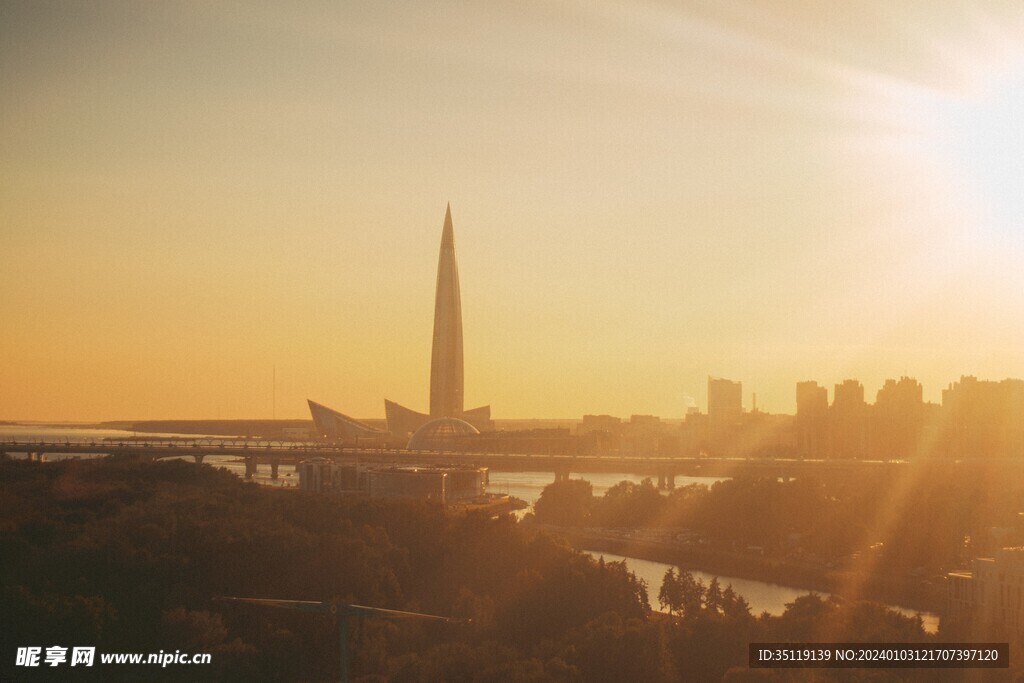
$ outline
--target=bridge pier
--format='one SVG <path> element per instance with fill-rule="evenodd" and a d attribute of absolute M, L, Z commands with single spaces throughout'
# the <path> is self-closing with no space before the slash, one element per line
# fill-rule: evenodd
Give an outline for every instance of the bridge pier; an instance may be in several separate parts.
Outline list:
<path fill-rule="evenodd" d="M 271 459 L 271 478 L 274 480 L 278 479 L 278 476 L 280 460 L 277 458 Z"/>
<path fill-rule="evenodd" d="M 565 481 L 569 479 L 570 471 L 568 468 L 559 468 L 554 470 L 555 482 Z"/>
<path fill-rule="evenodd" d="M 658 490 L 674 490 L 675 486 L 675 473 L 673 470 L 665 469 L 660 469 L 658 472 Z"/>
<path fill-rule="evenodd" d="M 256 456 L 245 456 L 245 479 L 251 479 L 255 475 L 257 467 L 257 460 Z"/>
<path fill-rule="evenodd" d="M 193 456 L 194 460 L 197 465 L 202 465 L 204 460 L 205 454 L 197 454 Z"/>

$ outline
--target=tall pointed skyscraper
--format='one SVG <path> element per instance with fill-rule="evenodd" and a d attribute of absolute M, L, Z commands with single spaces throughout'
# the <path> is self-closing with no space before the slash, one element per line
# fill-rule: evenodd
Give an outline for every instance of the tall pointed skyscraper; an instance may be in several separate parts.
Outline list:
<path fill-rule="evenodd" d="M 460 417 L 464 411 L 463 337 L 460 289 L 450 204 L 446 210 L 440 249 L 436 285 L 431 370 L 429 414 L 431 418 L 450 417 Z"/>
<path fill-rule="evenodd" d="M 464 409 L 463 335 L 460 288 L 450 204 L 448 205 L 444 221 L 436 282 L 431 371 L 429 415 L 412 410 L 389 400 L 384 400 L 388 430 L 394 436 L 415 435 L 408 443 L 411 449 L 434 449 L 451 438 L 493 428 L 489 405 L 468 410 Z M 340 439 L 355 438 L 378 432 L 373 427 L 314 402 L 308 401 L 318 434 Z"/>

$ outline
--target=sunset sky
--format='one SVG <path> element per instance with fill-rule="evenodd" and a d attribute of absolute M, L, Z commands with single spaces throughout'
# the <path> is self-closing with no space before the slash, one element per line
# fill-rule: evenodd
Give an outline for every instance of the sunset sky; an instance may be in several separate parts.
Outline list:
<path fill-rule="evenodd" d="M 494 418 L 577 417 L 585 413 L 681 415 L 689 403 L 705 409 L 708 374 L 742 381 L 745 406 L 792 413 L 796 381 L 813 379 L 829 387 L 851 376 L 863 381 L 870 402 L 885 378 L 907 374 L 921 380 L 928 401 L 963 373 L 995 380 L 1024 374 L 1024 2 L 991 2 L 445 2 L 4 2 L 0 17 L 0 419 L 270 418 L 276 367 L 276 417 L 307 417 L 306 397 L 360 418 L 383 417 L 383 398 L 427 409 L 434 279 L 445 204 L 451 202 L 460 270 L 465 337 L 466 406 L 491 403 Z"/>

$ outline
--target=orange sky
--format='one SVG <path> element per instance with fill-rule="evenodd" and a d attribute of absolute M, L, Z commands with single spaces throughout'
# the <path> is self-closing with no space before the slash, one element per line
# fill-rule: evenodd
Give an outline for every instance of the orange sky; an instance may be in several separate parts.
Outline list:
<path fill-rule="evenodd" d="M 690 400 L 704 408 L 708 374 L 743 381 L 745 405 L 792 412 L 795 381 L 861 379 L 870 401 L 886 377 L 917 376 L 930 400 L 963 373 L 990 379 L 1024 376 L 1024 139 L 1024 4 L 924 2 L 458 3 L 68 3 L 4 2 L 0 19 L 0 419 L 70 420 L 271 417 L 275 366 L 277 417 L 306 417 L 307 396 L 358 417 L 381 417 L 385 397 L 418 409 L 427 405 L 434 276 L 445 203 L 451 200 L 462 284 L 467 405 L 492 404 L 494 417 L 577 417 L 584 413 L 681 415 Z"/>

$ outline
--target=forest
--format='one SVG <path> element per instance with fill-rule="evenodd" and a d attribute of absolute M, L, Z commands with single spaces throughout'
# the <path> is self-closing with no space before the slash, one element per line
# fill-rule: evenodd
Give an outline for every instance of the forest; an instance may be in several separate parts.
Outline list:
<path fill-rule="evenodd" d="M 222 471 L 188 462 L 74 461 L 39 463 L 0 461 L 0 612 L 3 616 L 1 680 L 336 680 L 338 672 L 337 628 L 330 617 L 216 601 L 223 596 L 335 601 L 458 617 L 459 624 L 354 619 L 349 640 L 353 679 L 367 681 L 556 681 L 793 680 L 794 672 L 746 669 L 748 643 L 821 638 L 902 641 L 928 640 L 918 621 L 877 606 L 811 596 L 798 599 L 781 616 L 754 615 L 729 586 L 703 585 L 681 570 L 668 573 L 662 587 L 647 587 L 621 564 L 600 562 L 508 517 L 450 514 L 437 505 L 411 500 L 376 501 L 262 488 Z M 14 666 L 17 647 L 92 645 L 100 652 L 209 652 L 213 663 L 205 667 L 96 666 L 58 672 Z M 826 672 L 817 680 L 924 680 L 917 671 Z M 652 613 L 649 600 L 656 598 L 671 614 Z"/>

